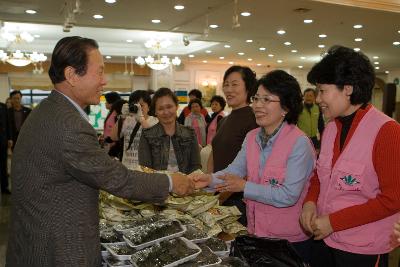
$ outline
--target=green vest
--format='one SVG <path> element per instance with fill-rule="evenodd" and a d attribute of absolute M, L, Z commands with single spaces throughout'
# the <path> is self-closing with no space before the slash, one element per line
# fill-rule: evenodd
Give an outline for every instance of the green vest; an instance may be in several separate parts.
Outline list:
<path fill-rule="evenodd" d="M 310 110 L 310 113 L 306 107 L 304 107 L 302 112 L 299 117 L 297 125 L 307 136 L 312 137 L 313 137 L 317 136 L 318 130 L 318 126 L 319 110 L 318 106 L 314 104 Z"/>

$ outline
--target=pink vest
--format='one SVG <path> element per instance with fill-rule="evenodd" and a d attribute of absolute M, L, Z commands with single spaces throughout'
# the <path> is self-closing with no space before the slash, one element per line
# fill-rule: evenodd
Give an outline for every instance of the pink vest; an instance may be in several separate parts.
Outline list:
<path fill-rule="evenodd" d="M 261 237 L 265 237 L 286 239 L 292 242 L 298 242 L 303 241 L 309 238 L 302 230 L 299 222 L 303 201 L 308 190 L 309 182 L 307 182 L 300 197 L 294 206 L 283 208 L 277 208 L 271 205 L 266 204 L 247 199 L 246 201 L 247 207 L 248 233 Z M 249 132 L 247 136 L 247 165 L 248 181 L 259 184 L 273 187 L 282 185 L 286 176 L 287 161 L 298 138 L 306 135 L 294 125 L 285 124 L 279 134 L 273 145 L 272 151 L 265 164 L 262 177 L 259 177 L 259 168 L 260 148 L 256 141 L 256 136 L 260 130 L 260 127 Z"/>
<path fill-rule="evenodd" d="M 212 140 L 214 137 L 216 133 L 217 127 L 217 121 L 218 117 L 222 116 L 223 118 L 224 114 L 222 110 L 211 122 L 208 127 L 207 140 L 207 144 L 211 144 Z"/>
<path fill-rule="evenodd" d="M 337 133 L 337 128 L 335 122 L 330 122 L 325 129 L 322 140 L 321 150 L 317 164 L 317 170 L 320 183 L 320 195 L 318 201 L 318 214 L 330 214 L 342 209 L 356 205 L 363 204 L 369 200 L 375 198 L 380 192 L 378 178 L 373 165 L 372 156 L 372 152 L 376 137 L 382 125 L 392 119 L 372 107 L 364 116 L 358 126 L 349 142 L 342 152 L 334 166 L 332 168 L 332 163 L 334 144 Z M 382 254 L 390 251 L 389 242 L 389 238 L 393 230 L 393 225 L 398 217 L 396 214 L 381 220 L 341 231 L 335 232 L 323 239 L 328 246 L 348 252 L 363 254 Z M 354 214 L 354 216 L 362 216 L 362 214 Z"/>
<path fill-rule="evenodd" d="M 115 121 L 116 115 L 117 115 L 115 111 L 113 111 L 105 122 L 104 124 L 104 128 L 103 132 L 104 138 L 105 138 L 111 135 L 112 129 L 114 126 L 116 122 Z"/>

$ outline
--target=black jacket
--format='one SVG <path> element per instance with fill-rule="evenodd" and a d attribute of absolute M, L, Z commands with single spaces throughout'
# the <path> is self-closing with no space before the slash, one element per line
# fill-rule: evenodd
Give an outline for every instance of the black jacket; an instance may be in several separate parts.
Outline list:
<path fill-rule="evenodd" d="M 15 123 L 14 114 L 14 110 L 13 108 L 9 108 L 8 111 L 8 119 L 10 128 L 11 136 L 11 140 L 13 140 L 13 146 L 14 146 L 17 139 L 19 133 L 17 130 Z M 32 110 L 29 108 L 22 106 L 22 110 L 23 114 L 22 125 Z"/>

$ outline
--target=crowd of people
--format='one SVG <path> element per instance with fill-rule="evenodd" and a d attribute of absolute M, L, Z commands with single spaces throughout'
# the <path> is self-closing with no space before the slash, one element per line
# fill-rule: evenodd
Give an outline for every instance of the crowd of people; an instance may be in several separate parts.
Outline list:
<path fill-rule="evenodd" d="M 159 88 L 152 97 L 146 90 L 133 91 L 126 103 L 113 93 L 105 94 L 109 110 L 104 127 L 104 134 L 99 138 L 89 123 L 84 107 L 98 103 L 105 84 L 104 63 L 95 40 L 79 37 L 65 37 L 58 42 L 53 52 L 49 75 L 56 89 L 34 109 L 22 128 L 22 115 L 14 115 L 19 134 L 14 151 L 12 168 L 13 202 L 7 262 L 8 266 L 98 266 L 100 262 L 100 246 L 98 238 L 98 195 L 100 189 L 125 198 L 159 203 L 164 201 L 170 192 L 183 196 L 191 194 L 195 189 L 206 188 L 219 194 L 221 205 L 237 206 L 242 213 L 240 222 L 247 226 L 248 233 L 261 238 L 276 238 L 288 240 L 306 263 L 313 267 L 327 266 L 338 267 L 388 267 L 388 252 L 400 244 L 400 222 L 395 225 L 400 209 L 400 153 L 400 125 L 370 104 L 375 78 L 373 67 L 366 56 L 349 48 L 339 46 L 331 48 L 321 61 L 314 65 L 306 79 L 317 88 L 302 91 L 296 78 L 282 70 L 271 71 L 259 79 L 248 66 L 231 66 L 224 74 L 222 88 L 224 97 L 216 95 L 211 100 L 212 115 L 203 107 L 201 91 L 195 89 L 189 92 L 190 103 L 177 117 L 178 99 L 170 88 Z M 166 170 L 170 174 L 149 174 L 137 171 L 138 164 L 157 170 Z M 212 149 L 205 167 L 201 165 L 200 151 L 204 146 Z M 227 104 L 231 109 L 230 115 L 223 112 Z M 207 173 L 194 172 L 203 167 Z"/>

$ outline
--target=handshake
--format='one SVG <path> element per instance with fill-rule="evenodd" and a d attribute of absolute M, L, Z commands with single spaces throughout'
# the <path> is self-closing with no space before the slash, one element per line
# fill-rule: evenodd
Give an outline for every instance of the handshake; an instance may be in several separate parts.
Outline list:
<path fill-rule="evenodd" d="M 195 174 L 185 175 L 181 173 L 175 173 L 171 175 L 173 185 L 172 192 L 180 196 L 184 196 L 189 195 L 193 193 L 195 189 L 198 189 L 206 187 L 211 181 L 211 175 L 205 174 Z"/>

